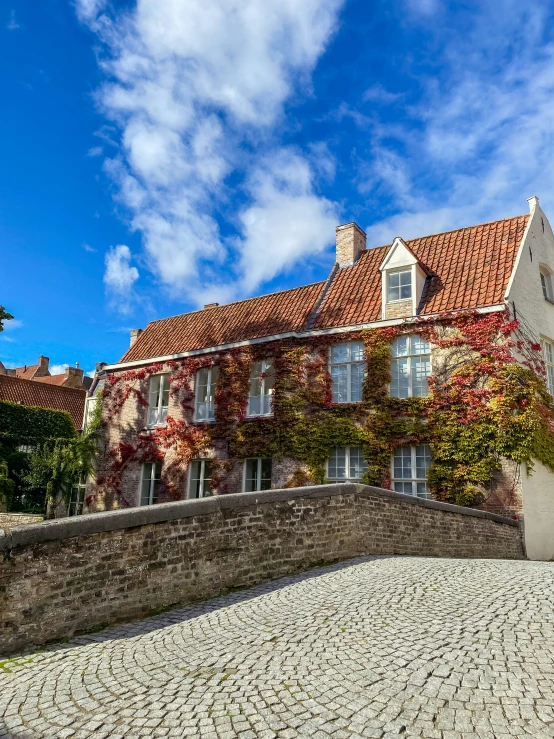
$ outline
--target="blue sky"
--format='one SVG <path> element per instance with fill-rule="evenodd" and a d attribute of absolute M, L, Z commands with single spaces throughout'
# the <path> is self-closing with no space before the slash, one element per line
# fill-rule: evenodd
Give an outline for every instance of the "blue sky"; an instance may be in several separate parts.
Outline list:
<path fill-rule="evenodd" d="M 512 0 L 450 3 L 436 0 L 150 0 L 133 2 L 101 0 L 0 0 L 0 53 L 3 105 L 0 127 L 3 166 L 0 181 L 0 301 L 16 318 L 0 336 L 0 360 L 9 366 L 33 363 L 41 352 L 55 365 L 78 362 L 89 372 L 97 361 L 115 362 L 128 347 L 128 329 L 214 301 L 224 302 L 326 278 L 332 263 L 335 225 L 354 220 L 367 231 L 370 247 L 389 242 L 396 234 L 406 238 L 527 212 L 526 198 L 537 193 L 547 213 L 553 213 L 554 65 L 553 3 L 525 4 Z"/>

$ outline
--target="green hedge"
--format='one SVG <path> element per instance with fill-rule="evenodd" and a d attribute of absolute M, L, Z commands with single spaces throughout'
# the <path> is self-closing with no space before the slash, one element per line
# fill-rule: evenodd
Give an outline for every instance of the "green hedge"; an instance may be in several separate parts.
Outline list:
<path fill-rule="evenodd" d="M 70 438 L 75 437 L 76 433 L 69 413 L 65 411 L 46 409 L 39 407 L 21 405 L 8 401 L 0 401 L 0 437 L 22 443 L 31 442 L 53 438 Z"/>

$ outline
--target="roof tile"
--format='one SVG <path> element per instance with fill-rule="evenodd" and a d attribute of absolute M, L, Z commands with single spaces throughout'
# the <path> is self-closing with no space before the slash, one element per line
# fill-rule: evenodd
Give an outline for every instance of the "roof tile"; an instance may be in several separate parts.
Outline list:
<path fill-rule="evenodd" d="M 77 430 L 82 428 L 86 394 L 85 390 L 54 386 L 45 383 L 28 380 L 8 375 L 0 375 L 0 400 L 7 400 L 29 406 L 36 406 L 56 410 L 68 411 Z"/>

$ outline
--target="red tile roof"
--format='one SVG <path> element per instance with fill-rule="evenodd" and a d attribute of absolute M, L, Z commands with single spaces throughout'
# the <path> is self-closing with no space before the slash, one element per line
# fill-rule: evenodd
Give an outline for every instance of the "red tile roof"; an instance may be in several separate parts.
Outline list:
<path fill-rule="evenodd" d="M 0 400 L 7 400 L 29 406 L 35 406 L 57 410 L 63 410 L 69 412 L 74 424 L 77 429 L 82 428 L 86 391 L 78 389 L 52 386 L 47 384 L 6 375 L 0 375 Z"/>
<path fill-rule="evenodd" d="M 58 375 L 54 375 L 34 378 L 34 381 L 36 381 L 52 385 L 59 386 L 63 386 L 67 378 L 65 374 L 60 374 Z"/>
<path fill-rule="evenodd" d="M 120 361 L 125 362 L 136 361 L 289 332 L 306 330 L 309 318 L 311 329 L 320 329 L 361 324 L 381 320 L 381 275 L 379 268 L 390 246 L 383 246 L 362 252 L 355 265 L 338 270 L 322 300 L 324 282 L 151 322 Z M 525 215 L 405 241 L 428 275 L 420 312 L 424 314 L 502 304 L 517 253 L 529 216 Z"/>
<path fill-rule="evenodd" d="M 29 366 L 20 367 L 15 369 L 16 377 L 24 379 L 32 379 L 34 374 L 38 370 L 38 365 L 31 365 Z"/>
<path fill-rule="evenodd" d="M 302 330 L 314 307 L 325 283 L 321 282 L 302 287 L 164 319 L 150 323 L 121 360 L 123 362 L 173 354 L 201 348 L 206 348 L 261 337 Z"/>

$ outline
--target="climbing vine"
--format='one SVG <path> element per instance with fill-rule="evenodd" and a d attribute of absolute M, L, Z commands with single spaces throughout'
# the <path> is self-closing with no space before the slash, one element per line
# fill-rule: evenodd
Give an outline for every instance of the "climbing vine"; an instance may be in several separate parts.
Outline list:
<path fill-rule="evenodd" d="M 364 478 L 367 483 L 390 487 L 389 468 L 394 449 L 400 445 L 429 443 L 433 459 L 428 479 L 435 498 L 472 506 L 484 500 L 503 457 L 532 468 L 534 457 L 554 470 L 554 419 L 545 385 L 545 368 L 538 344 L 507 311 L 485 315 L 469 311 L 432 320 L 420 319 L 394 327 L 272 342 L 163 363 L 110 376 L 104 392 L 104 426 L 118 424 L 122 410 L 135 400 L 136 413 L 146 415 L 148 379 L 153 373 L 169 372 L 170 396 L 180 413 L 167 416 L 166 425 L 131 435 L 108 452 L 106 474 L 98 478 L 98 487 L 121 492 L 123 473 L 130 463 L 160 460 L 169 451 L 174 462 L 165 466 L 163 484 L 169 497 L 180 497 L 174 482 L 175 465 L 180 466 L 225 444 L 230 458 L 263 457 L 289 457 L 299 465 L 287 485 L 324 482 L 325 464 L 332 447 L 361 446 L 368 465 Z M 433 368 L 428 397 L 400 399 L 389 397 L 391 343 L 401 334 L 411 332 L 423 336 L 433 345 Z M 333 404 L 328 366 L 329 345 L 349 340 L 364 341 L 367 369 L 361 403 Z M 249 382 L 254 361 L 272 359 L 275 377 L 272 417 L 246 418 Z M 201 367 L 217 366 L 219 371 L 215 394 L 215 423 L 194 423 L 194 375 Z M 212 466 L 212 489 L 226 493 L 226 478 L 233 464 L 229 461 L 215 460 Z"/>

